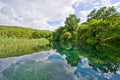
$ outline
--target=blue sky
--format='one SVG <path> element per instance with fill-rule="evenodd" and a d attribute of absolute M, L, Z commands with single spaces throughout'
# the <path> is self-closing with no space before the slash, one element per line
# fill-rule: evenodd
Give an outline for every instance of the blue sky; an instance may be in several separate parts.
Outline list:
<path fill-rule="evenodd" d="M 37 29 L 48 30 L 54 30 L 60 27 L 60 26 L 64 26 L 64 22 L 66 18 L 70 14 L 76 14 L 78 18 L 82 19 L 81 20 L 81 23 L 86 21 L 86 18 L 87 16 L 90 12 L 92 10 L 95 8 L 98 9 L 103 6 L 109 7 L 110 6 L 115 6 L 116 10 L 120 12 L 120 0 L 0 0 L 0 25 L 5 25 L 24 26 Z"/>

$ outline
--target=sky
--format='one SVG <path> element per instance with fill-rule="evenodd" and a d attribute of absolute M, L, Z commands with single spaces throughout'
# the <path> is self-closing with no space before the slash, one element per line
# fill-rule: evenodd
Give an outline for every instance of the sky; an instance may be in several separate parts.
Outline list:
<path fill-rule="evenodd" d="M 90 11 L 94 9 L 94 8 L 99 9 L 100 7 L 107 6 L 105 7 L 115 6 L 115 7 L 119 13 L 120 11 L 120 0 L 0 0 L 0 25 L 20 26 L 22 26 L 30 28 L 45 30 L 50 30 L 52 31 L 60 27 L 60 26 L 64 26 L 65 19 L 70 15 L 68 14 L 74 14 L 79 18 L 81 19 L 80 23 L 85 22 L 86 20 L 87 15 L 91 12 Z"/>

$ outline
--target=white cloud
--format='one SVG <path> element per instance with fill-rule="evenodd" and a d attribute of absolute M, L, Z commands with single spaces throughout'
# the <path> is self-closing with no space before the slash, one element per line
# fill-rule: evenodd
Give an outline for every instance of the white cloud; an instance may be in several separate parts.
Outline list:
<path fill-rule="evenodd" d="M 88 14 L 89 14 L 91 10 L 84 10 L 79 12 L 80 16 L 81 22 L 85 22 Z"/>
<path fill-rule="evenodd" d="M 118 2 L 112 5 L 116 7 L 118 12 L 120 12 L 120 2 Z"/>
<path fill-rule="evenodd" d="M 93 6 L 99 6 L 99 4 L 100 3 L 97 2 L 93 3 Z"/>
<path fill-rule="evenodd" d="M 96 0 L 74 0 L 74 3 L 76 3 L 75 6 L 76 7 L 80 6 L 80 4 L 88 4 L 83 6 L 87 6 L 94 3 Z"/>
<path fill-rule="evenodd" d="M 47 25 L 47 21 L 48 21 L 65 20 L 66 16 L 75 12 L 73 8 L 72 9 L 72 4 L 74 4 L 74 1 L 64 0 L 51 0 L 53 1 L 49 0 L 0 0 L 0 4 L 4 4 L 5 5 L 0 6 L 1 10 L 0 8 L 0 16 L 4 18 L 1 18 L 0 21 L 1 19 L 0 24 L 4 24 L 8 25 L 12 24 L 13 25 L 15 24 L 24 26 L 28 26 L 33 28 L 46 29 L 50 29 L 57 28 L 48 24 Z"/>
<path fill-rule="evenodd" d="M 108 7 L 106 6 L 111 6 L 111 4 L 110 0 L 102 0 L 102 5 Z"/>

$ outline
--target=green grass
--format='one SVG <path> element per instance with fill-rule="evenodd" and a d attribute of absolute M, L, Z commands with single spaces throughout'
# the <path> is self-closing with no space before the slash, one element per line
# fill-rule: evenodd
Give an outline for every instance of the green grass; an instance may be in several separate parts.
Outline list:
<path fill-rule="evenodd" d="M 47 49 L 51 49 L 50 48 L 46 46 L 50 44 L 50 43 L 47 39 L 43 38 L 37 39 L 24 39 L 10 38 L 0 38 L 0 58 L 2 58 L 14 56 L 18 56 L 26 54 L 30 54 L 31 53 L 36 52 Z"/>

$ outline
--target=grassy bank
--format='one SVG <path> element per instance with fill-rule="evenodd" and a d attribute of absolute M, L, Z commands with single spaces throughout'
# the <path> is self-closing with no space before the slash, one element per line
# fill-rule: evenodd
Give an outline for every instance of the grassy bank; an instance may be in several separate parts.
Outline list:
<path fill-rule="evenodd" d="M 11 38 L 0 38 L 0 58 L 8 57 L 13 56 L 18 56 L 26 54 L 30 54 L 31 53 L 36 52 L 47 49 L 51 49 L 50 48 L 46 46 L 49 45 L 50 42 L 48 40 L 44 38 L 36 39 L 25 39 Z"/>

